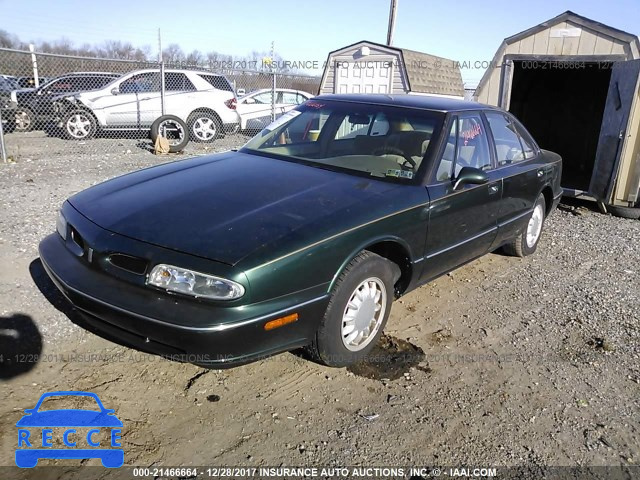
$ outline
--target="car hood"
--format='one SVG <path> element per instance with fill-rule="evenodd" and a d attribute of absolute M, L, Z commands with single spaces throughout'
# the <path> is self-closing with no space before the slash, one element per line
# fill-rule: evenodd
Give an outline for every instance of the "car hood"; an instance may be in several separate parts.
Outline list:
<path fill-rule="evenodd" d="M 235 264 L 256 250 L 271 245 L 281 246 L 286 239 L 302 228 L 326 223 L 330 217 L 333 223 L 357 221 L 358 213 L 373 211 L 371 201 L 385 203 L 383 194 L 399 185 L 241 152 L 229 152 L 223 154 L 172 163 L 132 173 L 106 182 L 79 193 L 69 199 L 72 206 L 95 224 L 112 232 L 138 240 L 231 265 Z"/>

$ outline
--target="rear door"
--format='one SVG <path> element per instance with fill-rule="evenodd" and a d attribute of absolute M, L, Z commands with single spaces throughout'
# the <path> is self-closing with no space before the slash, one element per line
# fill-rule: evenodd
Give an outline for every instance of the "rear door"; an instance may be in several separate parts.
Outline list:
<path fill-rule="evenodd" d="M 596 155 L 595 163 L 589 189 L 589 193 L 597 199 L 607 203 L 611 203 L 613 190 L 620 165 L 620 160 L 625 138 L 637 134 L 637 132 L 628 132 L 630 112 L 638 88 L 640 72 L 640 59 L 631 61 L 617 62 L 613 65 Z"/>
<path fill-rule="evenodd" d="M 495 246 L 502 244 L 506 239 L 514 238 L 526 223 L 541 189 L 549 167 L 543 166 L 536 160 L 539 155 L 539 150 L 525 129 L 510 115 L 497 111 L 486 111 L 485 115 L 491 131 L 497 165 L 497 171 L 503 179 L 503 191 L 498 214 L 498 234 L 495 242 Z"/>
<path fill-rule="evenodd" d="M 497 229 L 497 217 L 502 191 L 502 179 L 494 168 L 490 147 L 489 136 L 481 115 L 477 112 L 457 115 L 450 124 L 447 142 L 433 178 L 428 188 L 431 201 L 425 261 L 421 277 L 425 281 L 444 273 L 487 252 L 495 240 Z M 481 185 L 463 185 L 454 190 L 455 178 L 463 166 L 479 168 L 486 172 L 490 179 L 488 183 Z"/>

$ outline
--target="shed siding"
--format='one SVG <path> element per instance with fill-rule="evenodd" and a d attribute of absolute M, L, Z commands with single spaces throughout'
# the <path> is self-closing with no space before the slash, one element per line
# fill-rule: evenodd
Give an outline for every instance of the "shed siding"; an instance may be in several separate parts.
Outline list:
<path fill-rule="evenodd" d="M 392 93 L 407 93 L 408 89 L 403 74 L 400 55 L 393 52 L 384 51 L 373 46 L 369 46 L 370 53 L 367 57 L 361 58 L 357 57 L 357 53 L 362 46 L 357 46 L 334 55 L 330 56 L 326 71 L 325 80 L 320 89 L 320 94 L 328 94 L 335 93 L 335 69 L 336 62 L 347 62 L 354 63 L 358 60 L 376 62 L 383 62 L 388 61 L 393 62 L 392 73 Z"/>

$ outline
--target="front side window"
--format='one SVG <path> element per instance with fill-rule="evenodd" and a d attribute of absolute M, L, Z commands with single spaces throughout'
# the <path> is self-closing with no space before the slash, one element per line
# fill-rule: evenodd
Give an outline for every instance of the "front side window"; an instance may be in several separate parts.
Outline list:
<path fill-rule="evenodd" d="M 431 145 L 431 137 L 439 135 L 445 114 L 438 112 L 386 106 L 330 101 L 316 101 L 312 99 L 283 115 L 246 144 L 242 151 L 271 155 L 277 158 L 327 169 L 332 169 L 397 181 L 408 182 L 417 178 Z"/>
<path fill-rule="evenodd" d="M 458 116 L 457 123 L 458 121 L 457 146 L 454 173 L 455 177 L 463 167 L 471 167 L 483 170 L 487 170 L 492 167 L 488 139 L 480 114 L 466 114 Z"/>
<path fill-rule="evenodd" d="M 137 74 L 121 82 L 119 87 L 120 93 L 135 93 L 158 92 L 160 91 L 160 74 L 157 72 L 147 72 L 145 73 Z"/>

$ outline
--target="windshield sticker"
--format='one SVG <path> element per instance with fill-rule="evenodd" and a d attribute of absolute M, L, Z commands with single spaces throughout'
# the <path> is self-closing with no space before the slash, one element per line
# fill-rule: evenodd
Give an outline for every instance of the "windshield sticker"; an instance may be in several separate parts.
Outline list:
<path fill-rule="evenodd" d="M 386 176 L 389 177 L 412 179 L 414 174 L 413 172 L 408 170 L 394 169 L 388 169 L 386 172 Z"/>
<path fill-rule="evenodd" d="M 305 108 L 306 107 L 317 108 L 317 109 L 321 108 L 325 106 L 325 104 L 314 101 L 308 101 L 304 103 Z"/>
<path fill-rule="evenodd" d="M 284 124 L 301 114 L 302 112 L 295 110 L 291 110 L 283 115 L 273 122 L 266 127 L 265 128 L 270 131 L 274 130 Z"/>

